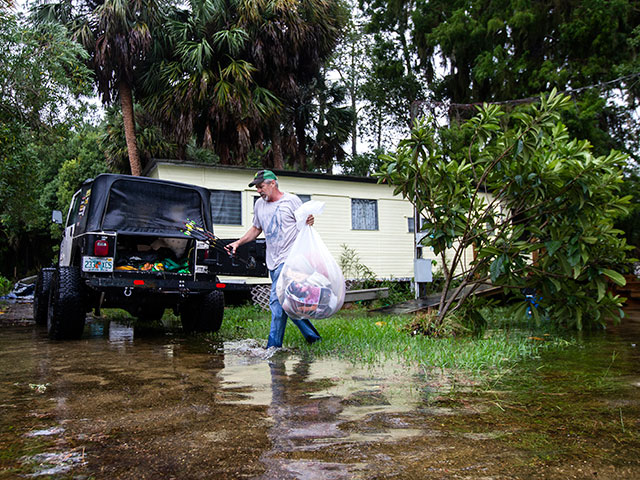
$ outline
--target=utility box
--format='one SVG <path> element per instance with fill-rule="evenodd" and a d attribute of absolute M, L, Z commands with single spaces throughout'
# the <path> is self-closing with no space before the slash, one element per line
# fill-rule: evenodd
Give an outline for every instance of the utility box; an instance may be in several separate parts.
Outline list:
<path fill-rule="evenodd" d="M 414 259 L 414 279 L 416 283 L 428 283 L 432 282 L 432 263 L 430 259 L 424 259 L 420 258 L 418 259 Z"/>

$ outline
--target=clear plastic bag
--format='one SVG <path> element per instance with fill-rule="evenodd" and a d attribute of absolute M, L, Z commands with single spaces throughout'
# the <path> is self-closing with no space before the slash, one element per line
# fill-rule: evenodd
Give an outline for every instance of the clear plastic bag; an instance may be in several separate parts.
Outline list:
<path fill-rule="evenodd" d="M 325 203 L 316 201 L 309 201 L 298 208 L 295 213 L 298 227 L 300 231 L 284 265 L 276 286 L 276 292 L 279 300 L 285 312 L 293 319 L 317 319 L 326 318 L 339 311 L 344 302 L 346 288 L 344 277 L 340 268 L 320 237 L 313 227 L 306 224 L 306 220 L 309 215 L 321 215 Z"/>

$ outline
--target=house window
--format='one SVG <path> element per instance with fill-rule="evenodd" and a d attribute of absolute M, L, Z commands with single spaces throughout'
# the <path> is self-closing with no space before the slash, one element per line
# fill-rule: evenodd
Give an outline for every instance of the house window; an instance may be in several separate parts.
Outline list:
<path fill-rule="evenodd" d="M 242 225 L 241 192 L 224 190 L 211 190 L 211 205 L 212 219 L 214 224 L 236 225 Z"/>
<path fill-rule="evenodd" d="M 352 207 L 352 229 L 357 230 L 378 230 L 378 217 L 377 200 L 361 199 L 351 199 Z"/>
<path fill-rule="evenodd" d="M 414 233 L 415 231 L 415 218 L 413 217 L 409 217 L 407 218 L 408 224 L 408 232 L 410 233 Z M 424 227 L 425 219 L 423 218 L 421 218 L 421 228 Z"/>

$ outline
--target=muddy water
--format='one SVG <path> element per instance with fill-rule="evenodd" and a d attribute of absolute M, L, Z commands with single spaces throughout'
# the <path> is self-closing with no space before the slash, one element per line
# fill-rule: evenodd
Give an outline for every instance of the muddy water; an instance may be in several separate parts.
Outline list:
<path fill-rule="evenodd" d="M 464 377 L 414 370 L 390 364 L 374 368 L 337 361 L 305 358 L 288 351 L 270 355 L 250 341 L 220 344 L 164 332 L 138 332 L 123 325 L 90 323 L 81 341 L 50 342 L 43 331 L 32 326 L 4 326 L 0 330 L 0 478 L 191 479 L 383 479 L 640 478 L 640 311 L 635 309 L 626 325 L 574 340 L 562 351 L 533 361 L 486 386 L 464 381 Z"/>

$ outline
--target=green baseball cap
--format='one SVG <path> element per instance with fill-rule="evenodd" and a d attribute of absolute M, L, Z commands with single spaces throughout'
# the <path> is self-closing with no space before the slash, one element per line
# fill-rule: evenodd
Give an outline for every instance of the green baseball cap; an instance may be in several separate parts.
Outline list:
<path fill-rule="evenodd" d="M 260 184 L 266 180 L 276 180 L 277 182 L 277 177 L 272 171 L 268 170 L 260 170 L 254 175 L 254 179 L 252 181 L 249 185 L 250 187 L 256 185 Z"/>

